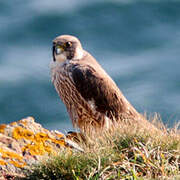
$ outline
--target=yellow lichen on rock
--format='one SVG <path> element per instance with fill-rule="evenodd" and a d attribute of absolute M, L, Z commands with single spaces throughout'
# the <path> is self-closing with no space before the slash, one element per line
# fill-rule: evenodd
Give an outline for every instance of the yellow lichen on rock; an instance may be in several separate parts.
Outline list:
<path fill-rule="evenodd" d="M 22 151 L 24 152 L 25 151 L 29 152 L 31 155 L 43 155 L 47 153 L 48 153 L 48 154 L 52 152 L 52 150 L 51 146 L 45 145 L 44 142 L 36 142 L 32 144 L 27 144 L 26 146 L 22 147 Z"/>
<path fill-rule="evenodd" d="M 5 160 L 0 160 L 0 165 L 7 165 L 7 162 L 3 161 Z"/>
<path fill-rule="evenodd" d="M 22 120 L 17 121 L 25 126 L 27 126 L 28 122 L 26 120 L 22 119 Z M 29 116 L 29 118 L 30 118 L 30 117 Z M 33 119 L 33 118 L 32 117 L 32 119 Z"/>
<path fill-rule="evenodd" d="M 6 129 L 6 124 L 1 124 L 0 127 L 0 133 L 2 133 L 3 135 L 4 131 L 5 127 Z"/>
<path fill-rule="evenodd" d="M 48 134 L 46 134 L 41 132 L 36 134 L 35 133 L 34 140 L 34 141 L 38 142 L 43 141 L 43 142 L 49 139 L 49 138 Z"/>
<path fill-rule="evenodd" d="M 62 140 L 58 140 L 54 138 L 50 137 L 49 136 L 49 135 L 41 132 L 36 134 L 35 134 L 31 144 L 27 144 L 26 146 L 22 147 L 22 152 L 27 151 L 32 155 L 41 155 L 54 153 L 52 152 L 56 150 L 51 147 L 53 146 L 48 145 L 48 143 L 49 141 L 49 144 L 53 144 L 51 143 L 57 144 L 63 147 L 64 145 L 65 147 L 65 143 L 63 139 Z"/>
<path fill-rule="evenodd" d="M 19 126 L 18 126 L 14 128 L 12 136 L 13 136 L 13 138 L 17 140 L 22 139 L 33 140 L 34 138 L 34 133 L 31 131 L 26 129 Z"/>
<path fill-rule="evenodd" d="M 25 162 L 18 162 L 14 160 L 10 160 L 10 163 L 14 165 L 14 166 L 18 168 L 22 168 L 27 165 L 26 164 Z"/>
<path fill-rule="evenodd" d="M 47 129 L 43 128 L 40 124 L 36 123 L 32 117 L 28 117 L 19 121 L 10 123 L 9 125 L 3 124 L 0 125 L 0 162 L 0 169 L 5 170 L 10 169 L 14 172 L 19 172 L 25 166 L 30 165 L 40 159 L 45 155 L 54 155 L 58 154 L 61 148 L 65 149 L 66 147 L 68 151 L 68 149 L 74 147 L 72 144 L 67 143 L 65 135 L 57 131 L 50 131 Z"/>
<path fill-rule="evenodd" d="M 10 123 L 11 126 L 13 126 L 17 125 L 17 122 L 14 122 Z"/>
<path fill-rule="evenodd" d="M 9 158 L 12 159 L 22 160 L 23 157 L 20 155 L 14 152 L 6 151 L 1 148 L 0 147 L 0 152 L 3 159 Z"/>
<path fill-rule="evenodd" d="M 65 141 L 63 140 L 52 139 L 52 142 L 59 145 L 63 147 L 65 147 Z"/>
<path fill-rule="evenodd" d="M 55 134 L 60 138 L 61 138 L 65 135 L 62 134 Z"/>
<path fill-rule="evenodd" d="M 9 159 L 9 163 L 12 164 L 17 167 L 20 168 L 24 167 L 26 164 L 23 160 L 23 156 L 18 154 L 14 152 L 7 151 L 1 148 L 0 147 L 0 151 L 2 159 L 0 159 L 0 165 L 4 165 L 3 166 L 8 164 L 5 160 L 8 159 Z M 3 158 L 4 160 L 2 160 Z"/>

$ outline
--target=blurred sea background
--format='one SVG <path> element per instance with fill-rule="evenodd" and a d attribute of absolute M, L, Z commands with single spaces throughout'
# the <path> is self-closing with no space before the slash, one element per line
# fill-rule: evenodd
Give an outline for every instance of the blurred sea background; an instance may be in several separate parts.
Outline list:
<path fill-rule="evenodd" d="M 8 123 L 19 120 L 24 117 L 32 116 L 45 127 L 49 129 L 56 129 L 65 132 L 73 129 L 64 105 L 60 100 L 51 82 L 49 66 L 51 59 L 51 51 L 52 41 L 56 36 L 64 34 L 69 34 L 77 36 L 81 41 L 84 48 L 90 52 L 99 62 L 115 81 L 128 100 L 133 104 L 138 111 L 142 113 L 146 112 L 150 115 L 154 112 L 160 113 L 163 121 L 170 126 L 180 120 L 180 1 L 168 0 L 93 0 L 89 1 L 79 0 L 33 0 L 29 1 L 17 0 L 10 1 L 0 0 L 0 123 Z"/>

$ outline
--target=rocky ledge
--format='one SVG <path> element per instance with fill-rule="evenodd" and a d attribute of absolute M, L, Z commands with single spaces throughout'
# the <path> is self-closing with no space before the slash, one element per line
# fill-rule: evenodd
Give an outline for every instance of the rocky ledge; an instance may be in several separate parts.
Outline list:
<path fill-rule="evenodd" d="M 73 149 L 81 151 L 83 150 L 75 143 L 68 139 L 65 135 L 58 131 L 50 131 L 42 127 L 40 124 L 36 123 L 32 117 L 28 117 L 17 122 L 13 122 L 9 124 L 1 124 L 0 127 L 0 179 L 12 179 L 11 176 L 13 177 L 16 174 L 21 175 L 22 170 L 30 165 L 39 161 L 45 156 L 50 155 L 56 155 L 60 150 L 67 149 Z"/>

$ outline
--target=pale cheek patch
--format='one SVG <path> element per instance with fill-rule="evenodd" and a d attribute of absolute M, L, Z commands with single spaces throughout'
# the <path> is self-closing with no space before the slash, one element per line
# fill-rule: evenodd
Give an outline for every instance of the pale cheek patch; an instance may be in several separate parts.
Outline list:
<path fill-rule="evenodd" d="M 76 51 L 74 59 L 81 59 L 83 56 L 83 50 L 81 48 L 77 48 Z"/>
<path fill-rule="evenodd" d="M 59 54 L 61 55 L 56 55 L 55 57 L 56 61 L 60 62 L 61 63 L 65 61 L 67 59 L 65 55 L 63 54 Z"/>

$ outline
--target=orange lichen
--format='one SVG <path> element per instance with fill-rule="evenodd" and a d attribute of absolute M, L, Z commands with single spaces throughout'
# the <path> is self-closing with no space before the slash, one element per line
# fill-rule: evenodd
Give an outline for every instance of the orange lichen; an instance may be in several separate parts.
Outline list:
<path fill-rule="evenodd" d="M 13 126 L 17 125 L 17 122 L 14 122 L 10 123 L 11 126 Z"/>
<path fill-rule="evenodd" d="M 65 136 L 62 134 L 56 134 L 59 138 L 63 138 Z"/>
<path fill-rule="evenodd" d="M 4 133 L 4 129 L 6 128 L 6 124 L 1 124 L 0 127 L 0 133 Z"/>
<path fill-rule="evenodd" d="M 18 162 L 13 160 L 10 160 L 10 163 L 14 165 L 14 166 L 19 168 L 23 168 L 26 164 L 25 162 L 21 163 Z"/>
<path fill-rule="evenodd" d="M 0 165 L 7 165 L 7 162 L 6 162 L 2 160 L 0 160 Z"/>
<path fill-rule="evenodd" d="M 13 138 L 15 138 L 17 140 L 22 139 L 33 140 L 34 138 L 34 133 L 31 131 L 24 128 L 17 126 L 19 127 L 14 128 L 13 132 L 13 136 L 12 134 Z"/>
<path fill-rule="evenodd" d="M 42 129 L 37 127 L 32 124 L 33 120 L 29 119 L 29 121 L 25 119 L 15 122 L 10 123 L 10 126 L 8 125 L 10 132 L 8 135 L 15 139 L 21 148 L 22 152 L 19 154 L 12 150 L 8 148 L 1 148 L 0 146 L 0 165 L 7 165 L 7 166 L 11 164 L 16 167 L 18 168 L 22 168 L 27 165 L 26 164 L 25 159 L 31 155 L 33 159 L 35 156 L 50 155 L 48 154 L 54 155 L 52 154 L 57 155 L 57 148 L 61 146 L 65 146 L 65 142 L 64 135 L 59 133 L 60 134 L 55 134 L 50 132 L 49 130 L 42 128 Z M 5 124 L 1 124 L 0 127 L 0 133 L 6 133 L 5 128 L 8 126 Z M 32 125 L 31 130 L 27 128 Z M 22 155 L 24 152 L 24 156 Z"/>
<path fill-rule="evenodd" d="M 0 149 L 0 153 L 2 154 L 2 158 L 5 159 L 9 158 L 12 159 L 22 160 L 24 158 L 22 156 L 14 152 L 6 151 L 1 148 Z"/>
<path fill-rule="evenodd" d="M 52 148 L 49 146 L 44 144 L 46 143 L 42 142 L 37 142 L 33 144 L 28 144 L 22 148 L 23 153 L 24 151 L 28 151 L 31 155 L 44 155 L 46 153 L 50 154 L 52 152 Z"/>
<path fill-rule="evenodd" d="M 22 150 L 22 152 L 30 152 L 28 153 L 34 156 L 38 155 L 51 154 L 55 152 L 54 147 L 55 149 L 56 145 L 65 146 L 65 142 L 64 139 L 58 139 L 63 137 L 63 135 L 59 134 L 55 137 L 52 135 L 48 135 L 49 131 L 47 130 L 43 132 L 40 132 L 35 134 L 31 131 L 27 129 L 20 126 L 16 126 L 13 130 L 12 135 L 13 138 L 17 140 L 25 139 L 26 140 L 30 140 L 29 144 L 27 144 L 21 148 Z M 13 152 L 4 151 L 3 149 L 0 149 L 0 153 L 2 154 L 2 158 L 7 159 L 9 158 L 12 162 L 12 165 L 14 162 L 14 165 L 18 166 L 16 161 L 22 161 L 23 157 Z M 21 121 L 22 124 L 26 125 L 27 122 L 25 121 Z M 0 125 L 1 129 L 5 128 L 5 126 Z"/>
<path fill-rule="evenodd" d="M 23 120 L 19 120 L 18 122 L 26 126 L 28 123 L 28 122 L 22 119 Z"/>
<path fill-rule="evenodd" d="M 43 155 L 47 153 L 50 154 L 54 152 L 53 149 L 53 147 L 47 144 L 48 142 L 49 141 L 53 143 L 58 144 L 61 146 L 65 146 L 65 142 L 62 140 L 57 140 L 54 138 L 50 138 L 49 135 L 41 132 L 39 133 L 38 133 L 34 136 L 33 143 L 29 144 L 28 144 L 22 148 L 23 153 L 24 151 L 28 151 L 31 155 Z"/>
<path fill-rule="evenodd" d="M 49 139 L 49 138 L 48 134 L 47 134 L 40 132 L 41 133 L 37 133 L 34 138 L 35 141 L 38 142 L 43 141 L 43 142 Z"/>
<path fill-rule="evenodd" d="M 60 140 L 52 139 L 52 142 L 56 144 L 59 144 L 61 146 L 65 146 L 65 141 L 64 140 Z"/>
<path fill-rule="evenodd" d="M 23 157 L 20 155 L 14 152 L 6 151 L 1 148 L 0 147 L 0 152 L 3 159 L 7 159 L 11 160 L 8 162 L 19 168 L 21 168 L 25 166 L 27 164 L 23 161 Z M 7 161 L 6 163 L 4 160 L 0 160 L 0 165 L 7 165 Z"/>

